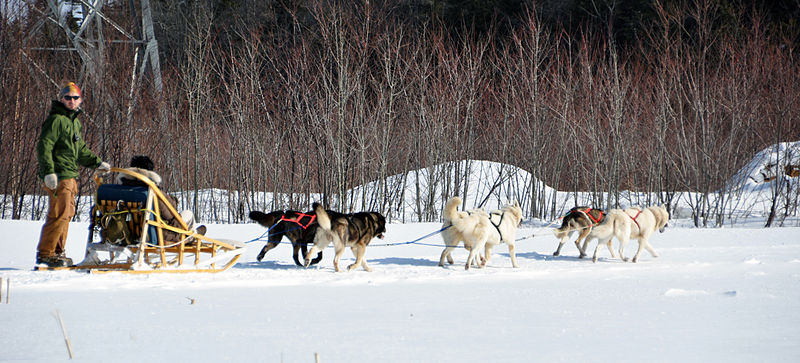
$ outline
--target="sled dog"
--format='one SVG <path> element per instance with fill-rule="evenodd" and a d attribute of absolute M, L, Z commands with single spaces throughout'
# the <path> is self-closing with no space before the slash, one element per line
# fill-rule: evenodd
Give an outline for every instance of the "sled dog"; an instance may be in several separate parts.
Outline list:
<path fill-rule="evenodd" d="M 304 260 L 307 256 L 307 244 L 312 243 L 318 225 L 316 221 L 316 216 L 313 211 L 303 213 L 293 210 L 279 211 L 265 213 L 258 211 L 250 211 L 249 218 L 255 221 L 269 230 L 269 235 L 267 244 L 261 250 L 257 257 L 257 261 L 262 261 L 266 253 L 278 246 L 284 235 L 291 241 L 293 248 L 293 258 L 296 265 L 304 267 L 304 263 L 300 261 L 298 256 L 300 251 Z M 316 264 L 322 259 L 322 251 L 309 263 Z"/>
<path fill-rule="evenodd" d="M 560 239 L 557 249 L 552 255 L 559 256 L 562 248 L 565 243 L 571 236 L 574 232 L 578 232 L 578 237 L 574 242 L 580 253 L 579 258 L 582 258 L 586 256 L 587 241 L 586 237 L 592 229 L 592 227 L 603 221 L 605 214 L 602 209 L 598 209 L 589 207 L 582 206 L 573 208 L 563 217 L 561 226 L 553 230 L 556 237 Z M 583 240 L 583 246 L 580 245 Z"/>
<path fill-rule="evenodd" d="M 383 238 L 385 230 L 385 217 L 377 212 L 362 212 L 351 214 L 342 214 L 326 211 L 319 203 L 314 203 L 313 207 L 316 214 L 319 226 L 314 234 L 314 244 L 305 259 L 306 267 L 310 264 L 310 257 L 333 242 L 335 252 L 333 264 L 336 272 L 340 271 L 338 262 L 345 248 L 350 247 L 356 258 L 356 262 L 348 266 L 348 270 L 352 270 L 361 265 L 365 271 L 372 271 L 365 260 L 365 249 L 374 237 Z"/>
<path fill-rule="evenodd" d="M 670 217 L 666 207 L 664 204 L 657 206 L 653 206 L 646 208 L 653 213 L 656 219 L 656 227 L 660 233 L 663 233 L 665 229 L 668 225 L 668 222 Z"/>
<path fill-rule="evenodd" d="M 516 232 L 522 220 L 522 209 L 516 201 L 514 203 L 505 205 L 500 209 L 489 212 L 489 221 L 494 228 L 490 229 L 490 232 L 485 244 L 485 259 L 482 264 L 485 266 L 489 261 L 491 257 L 492 248 L 496 245 L 503 243 L 507 244 L 513 268 L 519 267 L 516 260 L 515 248 Z"/>
<path fill-rule="evenodd" d="M 633 257 L 632 262 L 637 262 L 643 249 L 647 249 L 650 254 L 654 257 L 658 257 L 658 255 L 649 243 L 650 236 L 658 229 L 662 230 L 668 219 L 668 214 L 665 219 L 662 213 L 666 214 L 666 209 L 662 206 L 643 209 L 637 207 L 629 208 L 625 210 L 614 209 L 608 212 L 602 224 L 596 225 L 586 238 L 588 242 L 595 238 L 599 240 L 593 256 L 593 261 L 596 262 L 598 257 L 598 251 L 601 244 L 607 244 L 612 256 L 616 258 L 610 242 L 613 237 L 616 237 L 620 243 L 619 250 L 621 260 L 626 261 L 630 260 L 624 256 L 624 248 L 630 239 L 635 239 L 639 242 L 639 247 L 635 256 Z M 653 211 L 655 209 L 661 216 L 661 218 L 656 217 Z"/>
<path fill-rule="evenodd" d="M 480 209 L 474 209 L 467 211 L 459 211 L 458 207 L 462 202 L 461 197 L 452 197 L 446 203 L 442 213 L 444 230 L 440 233 L 446 246 L 440 257 L 439 266 L 444 266 L 445 258 L 450 265 L 454 262 L 451 254 L 452 250 L 456 248 L 461 241 L 464 245 L 464 247 L 470 252 L 465 265 L 465 269 L 469 269 L 471 264 L 476 263 L 482 268 L 484 264 L 478 264 L 479 252 L 486 247 L 486 243 L 494 229 L 489 219 L 489 215 L 484 211 Z"/>

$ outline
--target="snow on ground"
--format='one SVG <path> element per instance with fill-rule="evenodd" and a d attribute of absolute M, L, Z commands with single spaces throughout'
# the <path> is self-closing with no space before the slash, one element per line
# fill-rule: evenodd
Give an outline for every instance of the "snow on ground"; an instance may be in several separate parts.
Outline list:
<path fill-rule="evenodd" d="M 537 235 L 517 243 L 519 269 L 511 268 L 506 246 L 498 246 L 488 268 L 464 271 L 465 250 L 454 251 L 455 266 L 437 267 L 441 248 L 414 244 L 382 248 L 380 244 L 412 240 L 439 229 L 439 223 L 389 224 L 385 240 L 374 240 L 366 255 L 374 271 L 333 272 L 330 248 L 320 265 L 305 269 L 294 266 L 288 244 L 268 253 L 263 263 L 254 260 L 264 242 L 252 242 L 239 264 L 224 273 L 140 275 L 31 271 L 41 222 L 0 220 L 0 277 L 11 280 L 10 304 L 0 304 L 0 361 L 65 361 L 70 359 L 54 312 L 60 311 L 77 362 L 214 361 L 312 362 L 317 352 L 322 362 L 609 362 L 709 362 L 800 362 L 800 228 L 749 228 L 687 229 L 680 221 L 650 240 L 661 256 L 653 259 L 646 251 L 637 265 L 610 259 L 607 249 L 598 263 L 580 259 L 570 241 L 559 257 L 552 257 L 558 241 L 540 223 L 526 222 L 517 236 Z M 246 241 L 260 236 L 264 228 L 253 224 L 209 226 L 209 236 Z M 70 257 L 81 258 L 87 234 L 86 223 L 73 223 L 67 246 Z M 419 242 L 441 244 L 439 235 Z M 625 255 L 635 254 L 636 242 L 630 243 Z M 342 257 L 345 265 L 354 261 L 349 251 Z"/>
<path fill-rule="evenodd" d="M 50 362 L 70 360 L 56 312 L 60 313 L 77 362 L 221 361 L 312 362 L 317 352 L 322 362 L 749 362 L 800 362 L 800 218 L 792 214 L 782 228 L 762 229 L 770 188 L 755 178 L 773 159 L 777 171 L 782 164 L 769 148 L 739 173 L 731 205 L 748 207 L 732 228 L 694 229 L 687 213 L 686 197 L 677 198 L 676 217 L 664 233 L 650 238 L 660 257 L 654 258 L 645 251 L 637 264 L 611 259 L 608 250 L 601 250 L 599 263 L 580 258 L 571 241 L 563 248 L 561 257 L 551 256 L 558 244 L 545 221 L 525 221 L 517 237 L 531 236 L 517 243 L 518 268 L 512 268 L 505 246 L 497 246 L 488 268 L 464 270 L 466 250 L 454 250 L 455 266 L 438 267 L 442 238 L 436 234 L 415 244 L 385 245 L 413 240 L 439 230 L 440 223 L 388 224 L 385 240 L 374 240 L 365 254 L 374 271 L 333 272 L 331 248 L 319 265 L 306 269 L 294 266 L 289 245 L 277 247 L 261 263 L 254 260 L 265 241 L 251 241 L 239 264 L 219 274 L 194 273 L 138 275 L 32 271 L 42 221 L 0 220 L 0 277 L 10 282 L 9 304 L 5 304 L 8 288 L 3 284 L 0 307 L 0 361 Z M 481 204 L 490 209 L 516 195 L 522 200 L 531 175 L 493 163 L 476 162 L 473 187 L 465 199 L 469 207 Z M 209 237 L 249 241 L 262 235 L 265 229 L 255 224 L 210 224 Z M 79 261 L 84 254 L 88 223 L 72 223 L 67 245 L 68 255 Z M 478 180 L 499 181 L 504 187 L 486 190 Z M 571 204 L 568 193 L 555 193 L 566 210 Z M 797 142 L 774 148 L 781 155 L 798 146 Z M 414 201 L 396 207 L 413 216 Z M 345 267 L 355 259 L 346 251 L 341 262 Z M 625 255 L 632 258 L 637 246 L 631 241 Z"/>

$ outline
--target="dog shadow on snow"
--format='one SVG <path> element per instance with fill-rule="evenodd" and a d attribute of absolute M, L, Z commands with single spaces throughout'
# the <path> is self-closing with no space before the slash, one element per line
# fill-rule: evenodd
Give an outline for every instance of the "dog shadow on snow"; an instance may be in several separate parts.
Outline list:
<path fill-rule="evenodd" d="M 395 265 L 418 266 L 438 266 L 438 259 L 395 257 L 387 257 L 383 258 L 368 259 L 369 265 Z M 273 261 L 266 261 L 258 262 L 254 261 L 252 262 L 237 263 L 236 267 L 246 269 L 282 270 L 304 269 L 292 263 Z M 576 256 L 552 256 L 552 254 L 542 254 L 535 252 L 527 252 L 523 253 L 517 253 L 517 257 L 526 259 L 542 261 L 578 261 L 587 260 L 587 258 L 580 259 Z M 495 253 L 502 258 L 509 259 L 510 255 L 507 253 Z M 345 264 L 350 264 L 352 259 L 342 258 Z M 326 260 L 319 262 L 325 265 Z M 326 263 L 330 265 L 330 260 Z"/>
<path fill-rule="evenodd" d="M 421 266 L 428 266 L 437 265 L 439 260 L 433 261 L 429 259 L 419 258 L 390 257 L 386 257 L 384 258 L 378 258 L 369 260 L 370 263 L 378 264 L 383 265 L 398 265 Z"/>
<path fill-rule="evenodd" d="M 262 261 L 260 262 L 255 261 L 251 262 L 240 262 L 236 264 L 236 268 L 249 269 L 278 270 L 286 270 L 303 269 L 303 267 L 297 265 L 292 262 L 288 263 L 284 262 L 272 261 Z"/>
<path fill-rule="evenodd" d="M 428 260 L 430 259 L 414 258 L 387 257 L 387 258 L 368 259 L 368 263 L 371 265 L 399 265 L 422 266 L 434 266 L 438 264 L 438 261 Z M 298 266 L 293 263 L 283 263 L 275 261 L 266 261 L 258 262 L 254 261 L 252 262 L 237 263 L 236 267 L 245 269 L 284 270 L 303 269 L 303 267 Z M 353 259 L 343 258 L 342 260 L 345 265 L 352 263 Z M 330 262 L 323 259 L 320 263 L 324 266 L 329 266 Z"/>
<path fill-rule="evenodd" d="M 542 254 L 535 252 L 526 252 L 524 253 L 518 253 L 515 255 L 519 258 L 524 258 L 533 260 L 546 261 L 577 261 L 586 260 L 587 258 L 580 259 L 578 256 L 563 255 L 557 256 L 553 256 L 551 253 L 547 254 Z M 507 253 L 500 253 L 498 254 L 504 257 L 509 258 L 511 256 Z M 591 256 L 587 259 L 591 260 Z"/>

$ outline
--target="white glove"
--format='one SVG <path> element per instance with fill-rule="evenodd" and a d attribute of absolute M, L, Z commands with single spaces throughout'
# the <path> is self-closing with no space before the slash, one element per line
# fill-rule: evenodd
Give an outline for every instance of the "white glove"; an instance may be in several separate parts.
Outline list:
<path fill-rule="evenodd" d="M 45 176 L 44 179 L 45 186 L 50 189 L 54 190 L 57 188 L 58 182 L 57 174 L 53 173 Z"/>
<path fill-rule="evenodd" d="M 106 162 L 101 162 L 101 164 L 97 167 L 97 171 L 102 172 L 109 172 L 111 168 L 110 164 Z"/>

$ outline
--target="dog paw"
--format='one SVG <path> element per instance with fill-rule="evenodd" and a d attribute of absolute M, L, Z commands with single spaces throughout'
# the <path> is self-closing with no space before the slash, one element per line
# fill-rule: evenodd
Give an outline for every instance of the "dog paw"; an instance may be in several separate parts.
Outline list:
<path fill-rule="evenodd" d="M 629 262 L 631 260 L 628 258 L 623 258 L 621 259 L 625 262 Z M 632 262 L 636 262 L 635 260 Z"/>
<path fill-rule="evenodd" d="M 553 256 L 559 256 L 560 253 L 559 252 L 555 252 L 554 251 Z"/>

